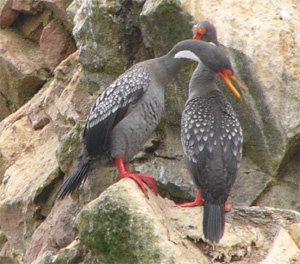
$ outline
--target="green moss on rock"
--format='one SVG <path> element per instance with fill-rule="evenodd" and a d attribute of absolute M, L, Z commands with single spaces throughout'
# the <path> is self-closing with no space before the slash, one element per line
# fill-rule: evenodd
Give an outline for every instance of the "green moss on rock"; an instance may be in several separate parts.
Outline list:
<path fill-rule="evenodd" d="M 153 49 L 155 56 L 161 56 L 168 52 L 176 43 L 180 41 L 185 39 L 192 38 L 191 25 L 191 16 L 187 12 L 183 10 L 182 6 L 179 0 L 158 0 L 156 1 L 147 1 L 144 6 L 141 15 L 141 22 L 140 22 L 144 40 L 145 44 L 152 49 Z"/>
<path fill-rule="evenodd" d="M 124 66 L 128 65 L 128 60 L 123 48 L 122 47 L 124 42 L 121 37 L 123 36 L 122 24 L 118 15 L 122 6 L 120 1 L 85 1 L 76 17 L 81 27 L 75 28 L 74 35 L 78 46 L 80 46 L 79 59 L 82 64 L 89 86 L 91 86 L 92 91 L 99 89 L 99 84 L 107 86 L 107 83 L 103 83 L 102 79 L 95 76 L 93 79 L 91 75 L 101 72 L 108 74 L 114 78 L 119 75 L 124 71 Z"/>
<path fill-rule="evenodd" d="M 159 263 L 159 250 L 155 243 L 157 239 L 153 234 L 153 227 L 149 219 L 145 219 L 145 215 L 138 213 L 138 209 L 133 210 L 134 205 L 129 203 L 123 196 L 118 196 L 109 189 L 104 193 L 100 197 L 89 204 L 83 209 L 76 220 L 76 224 L 79 231 L 79 237 L 82 243 L 88 246 L 98 258 L 99 261 L 106 263 L 116 263 L 120 264 L 125 263 Z"/>
<path fill-rule="evenodd" d="M 81 136 L 83 129 L 82 125 L 78 123 L 77 123 L 75 127 L 68 133 L 68 135 L 63 138 L 58 150 L 56 154 L 58 161 L 60 165 L 66 162 L 67 160 L 71 162 L 76 157 L 78 157 L 80 150 L 79 152 L 79 147 L 81 140 Z"/>

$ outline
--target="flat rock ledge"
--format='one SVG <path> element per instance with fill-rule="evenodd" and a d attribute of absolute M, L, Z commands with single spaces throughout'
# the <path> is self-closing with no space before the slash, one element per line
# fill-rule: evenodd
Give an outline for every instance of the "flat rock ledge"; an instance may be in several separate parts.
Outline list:
<path fill-rule="evenodd" d="M 82 259 L 91 263 L 185 263 L 193 264 L 200 263 L 230 262 L 239 263 L 299 263 L 300 257 L 300 212 L 272 208 L 250 207 L 234 207 L 231 212 L 226 214 L 226 225 L 225 234 L 218 244 L 214 245 L 205 240 L 202 230 L 202 207 L 188 208 L 175 207 L 173 202 L 149 191 L 150 200 L 146 199 L 136 183 L 129 179 L 123 179 L 110 187 L 97 198 L 86 205 L 78 215 L 75 222 L 79 235 L 68 247 L 60 250 L 57 255 L 47 257 L 47 262 L 39 261 L 35 263 L 68 263 L 63 261 Z M 45 259 L 43 255 L 40 260 Z"/>

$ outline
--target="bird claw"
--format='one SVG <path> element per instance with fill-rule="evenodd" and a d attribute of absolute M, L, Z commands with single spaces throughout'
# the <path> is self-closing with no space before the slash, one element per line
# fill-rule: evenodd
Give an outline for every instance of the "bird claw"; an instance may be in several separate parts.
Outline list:
<path fill-rule="evenodd" d="M 156 196 L 157 196 L 158 192 L 157 191 L 156 185 L 154 179 L 150 176 L 140 173 L 138 174 L 137 175 L 141 177 L 142 181 L 151 189 L 153 190 Z"/>
<path fill-rule="evenodd" d="M 197 198 L 195 201 L 191 202 L 189 202 L 181 204 L 177 204 L 173 207 L 191 207 L 202 206 L 204 205 L 204 201 L 203 200 L 200 202 L 197 201 Z M 232 207 L 232 205 L 230 204 L 225 204 L 225 205 L 224 209 L 226 213 L 227 212 L 231 211 Z"/>
<path fill-rule="evenodd" d="M 203 201 L 199 203 L 199 202 L 195 200 L 196 201 L 190 202 L 189 202 L 181 204 L 176 204 L 175 207 L 191 207 L 202 206 L 204 205 L 204 201 Z"/>
<path fill-rule="evenodd" d="M 201 192 L 200 189 L 198 189 L 196 198 L 193 202 L 189 202 L 181 204 L 177 204 L 173 207 L 188 207 L 203 206 L 205 202 L 204 201 L 202 198 Z M 224 208 L 225 212 L 227 212 L 231 211 L 232 207 L 232 205 L 230 204 L 226 204 L 225 202 Z"/>
<path fill-rule="evenodd" d="M 156 195 L 157 195 L 157 189 L 154 181 L 153 178 L 147 175 L 143 174 L 138 174 L 127 172 L 126 172 L 120 177 L 123 178 L 130 178 L 134 180 L 139 186 L 141 188 L 147 199 L 149 199 L 149 197 L 148 192 L 143 183 L 145 183 L 149 188 L 153 190 Z"/>
<path fill-rule="evenodd" d="M 189 202 L 181 204 L 176 204 L 175 207 L 188 207 L 203 206 L 204 204 L 204 202 L 202 198 L 201 191 L 199 190 L 198 189 L 196 198 L 193 202 Z"/>

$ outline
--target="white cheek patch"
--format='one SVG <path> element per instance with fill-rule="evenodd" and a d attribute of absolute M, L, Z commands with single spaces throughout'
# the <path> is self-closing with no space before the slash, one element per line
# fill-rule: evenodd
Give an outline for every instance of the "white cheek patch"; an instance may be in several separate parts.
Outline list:
<path fill-rule="evenodd" d="M 197 56 L 192 52 L 188 50 L 182 50 L 184 51 L 179 51 L 179 52 L 175 54 L 174 58 L 179 58 L 177 59 L 183 58 L 193 60 L 199 63 L 201 62 L 198 56 Z"/>

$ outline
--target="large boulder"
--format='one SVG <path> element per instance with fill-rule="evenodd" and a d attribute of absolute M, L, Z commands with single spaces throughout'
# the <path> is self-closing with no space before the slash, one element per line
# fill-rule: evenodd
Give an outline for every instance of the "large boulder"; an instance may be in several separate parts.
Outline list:
<path fill-rule="evenodd" d="M 293 230 L 299 230 L 299 219 L 300 215 L 297 211 L 280 210 L 272 208 L 244 207 L 236 207 L 231 212 L 226 214 L 225 234 L 218 244 L 214 245 L 205 240 L 202 230 L 202 220 L 203 208 L 186 208 L 174 207 L 174 202 L 155 195 L 149 189 L 149 201 L 144 195 L 135 182 L 129 179 L 124 179 L 110 187 L 97 198 L 85 206 L 78 215 L 75 222 L 78 232 L 78 238 L 71 243 L 68 247 L 61 250 L 56 255 L 50 256 L 49 252 L 41 256 L 41 260 L 48 256 L 48 262 L 37 262 L 41 263 L 66 263 L 71 260 L 75 263 L 88 259 L 93 263 L 187 263 L 213 263 L 217 261 L 244 263 L 254 262 L 259 263 L 278 263 L 287 264 L 300 259 L 300 249 L 289 232 Z"/>

